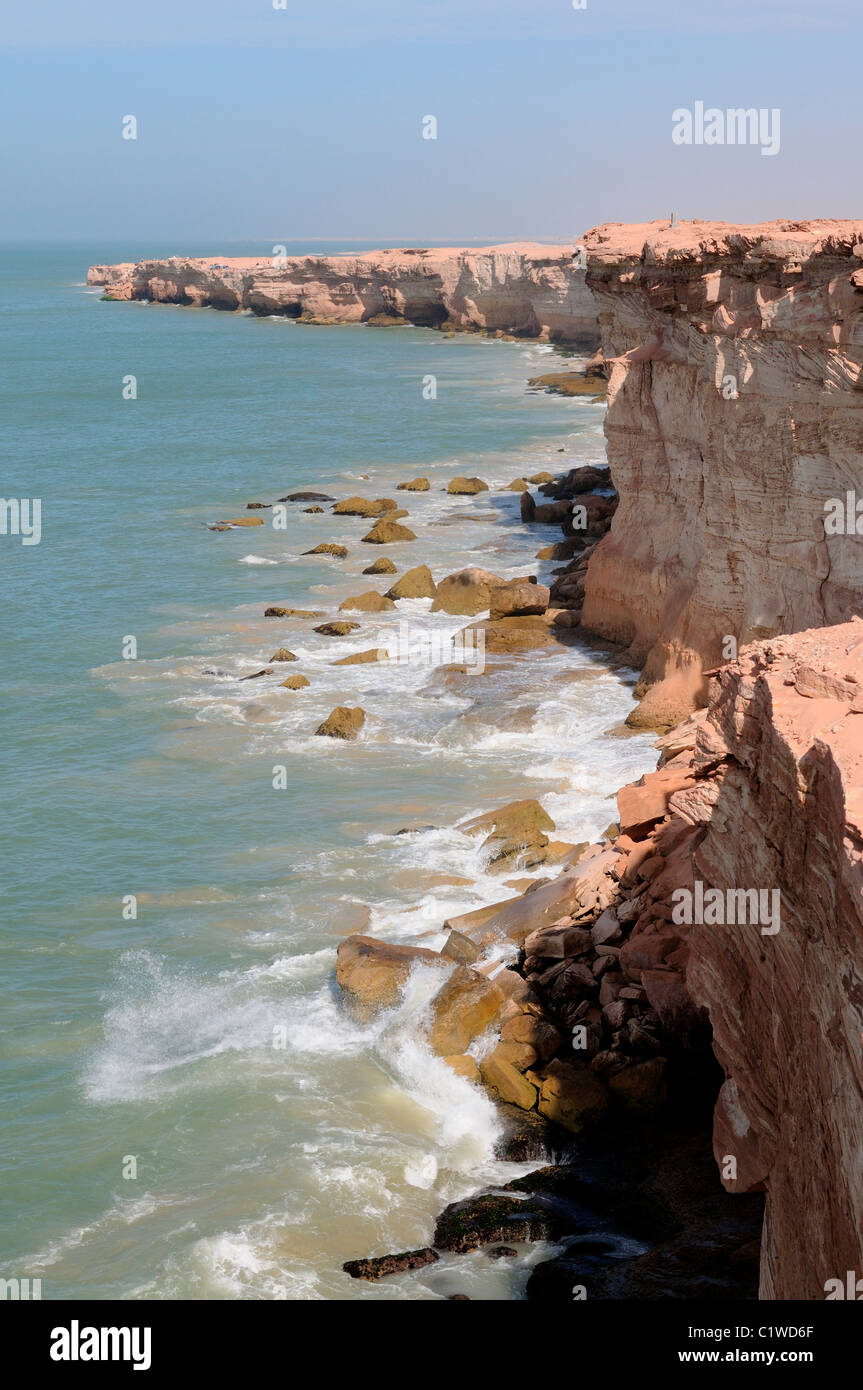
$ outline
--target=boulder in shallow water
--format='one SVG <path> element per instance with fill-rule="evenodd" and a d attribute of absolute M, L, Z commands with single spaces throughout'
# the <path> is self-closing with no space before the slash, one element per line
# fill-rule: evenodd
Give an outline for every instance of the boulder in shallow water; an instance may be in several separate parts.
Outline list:
<path fill-rule="evenodd" d="M 444 1057 L 445 1063 L 459 1076 L 473 1083 L 478 1083 L 480 1079 L 480 1072 L 475 1058 L 469 1054 L 457 1054 Z"/>
<path fill-rule="evenodd" d="M 532 1110 L 537 1103 L 538 1093 L 536 1087 L 527 1080 L 515 1066 L 496 1050 L 481 1061 L 480 1070 L 483 1081 L 501 1100 L 525 1110 Z"/>
<path fill-rule="evenodd" d="M 361 538 L 364 543 L 377 544 L 387 544 L 399 542 L 416 540 L 415 533 L 397 521 L 384 518 L 376 523 L 374 527 L 365 535 Z"/>
<path fill-rule="evenodd" d="M 270 606 L 265 610 L 264 617 L 286 617 L 309 618 L 319 617 L 323 616 L 322 610 L 307 610 L 290 607 L 274 606 Z"/>
<path fill-rule="evenodd" d="M 435 598 L 436 588 L 430 569 L 425 565 L 420 565 L 406 571 L 387 592 L 387 597 L 392 600 L 424 598 Z"/>
<path fill-rule="evenodd" d="M 356 738 L 365 721 L 365 713 L 361 707 L 346 707 L 340 706 L 334 708 L 330 714 L 316 729 L 316 735 L 337 738 L 345 740 L 352 740 Z"/>
<path fill-rule="evenodd" d="M 380 557 L 362 571 L 363 575 L 388 574 L 397 574 L 397 568 L 393 561 L 387 557 Z"/>
<path fill-rule="evenodd" d="M 377 591 L 371 590 L 358 595 L 347 597 L 339 606 L 339 611 L 351 611 L 380 612 L 395 609 L 393 600 Z"/>
<path fill-rule="evenodd" d="M 298 657 L 287 648 L 281 647 L 270 657 L 270 662 L 290 662 L 298 660 Z"/>
<path fill-rule="evenodd" d="M 299 491 L 279 498 L 278 502 L 297 502 L 301 501 L 318 502 L 327 502 L 336 500 L 330 495 L 315 491 Z"/>
<path fill-rule="evenodd" d="M 490 619 L 493 620 L 520 615 L 543 614 L 549 606 L 550 590 L 544 585 L 514 581 L 492 588 L 490 594 Z"/>
<path fill-rule="evenodd" d="M 347 557 L 348 553 L 348 549 L 343 545 L 336 543 L 332 543 L 322 542 L 307 552 L 303 552 L 304 555 L 326 555 L 336 558 L 342 559 Z"/>
<path fill-rule="evenodd" d="M 524 799 L 504 806 L 461 823 L 456 828 L 468 835 L 484 834 L 483 849 L 488 851 L 488 867 L 503 870 L 510 869 L 515 859 L 523 869 L 544 861 L 549 840 L 546 831 L 555 829 L 554 823 L 536 799 Z"/>
<path fill-rule="evenodd" d="M 353 1278 L 374 1281 L 391 1274 L 402 1273 L 418 1268 L 422 1268 L 439 1260 L 439 1255 L 432 1249 L 428 1247 L 422 1249 L 379 1257 L 349 1261 L 343 1264 L 342 1269 Z"/>
<path fill-rule="evenodd" d="M 429 1032 L 429 1046 L 437 1055 L 444 1056 L 464 1052 L 473 1040 L 497 1018 L 505 1001 L 502 992 L 484 976 L 465 966 L 457 966 L 431 1003 L 431 1022 Z"/>
<path fill-rule="evenodd" d="M 376 648 L 353 653 L 330 663 L 335 666 L 341 666 L 371 664 L 389 659 L 386 649 Z"/>
<path fill-rule="evenodd" d="M 438 584 L 432 611 L 441 611 L 456 615 L 473 616 L 489 608 L 491 589 L 504 583 L 500 576 L 479 567 L 468 567 L 446 577 Z"/>
<path fill-rule="evenodd" d="M 467 1253 L 488 1244 L 555 1239 L 560 1223 L 550 1211 L 539 1208 L 521 1195 L 486 1193 L 453 1203 L 443 1211 L 437 1221 L 433 1239 L 436 1248 L 457 1253 Z"/>
<path fill-rule="evenodd" d="M 264 519 L 259 517 L 240 517 L 242 518 L 225 519 L 218 521 L 213 529 L 219 528 L 264 526 Z"/>
<path fill-rule="evenodd" d="M 456 930 L 450 930 L 449 935 L 441 951 L 441 955 L 461 965 L 472 965 L 481 955 L 480 947 L 469 938 Z"/>
<path fill-rule="evenodd" d="M 314 631 L 322 635 L 336 637 L 348 636 L 352 631 L 360 629 L 360 624 L 348 621 L 339 620 L 326 623 L 315 627 Z"/>
<path fill-rule="evenodd" d="M 447 486 L 447 492 L 452 495 L 473 495 L 488 490 L 488 485 L 478 477 L 463 477 L 459 476 L 451 480 Z"/>
<path fill-rule="evenodd" d="M 372 518 L 397 509 L 397 504 L 393 499 L 381 498 L 371 500 L 358 497 L 352 497 L 336 503 L 332 510 L 333 514 L 355 516 L 366 518 Z"/>
<path fill-rule="evenodd" d="M 574 635 L 559 626 L 553 625 L 555 616 L 559 610 L 548 609 L 542 615 L 518 615 L 482 621 L 463 630 L 472 636 L 462 639 L 466 643 L 473 643 L 478 650 L 481 642 L 486 655 L 513 654 L 562 645 L 572 644 Z"/>
<path fill-rule="evenodd" d="M 442 962 L 438 954 L 428 949 L 387 942 L 364 935 L 351 935 L 341 942 L 337 951 L 336 979 L 354 1014 L 365 1021 L 380 1010 L 394 1007 L 400 1000 L 402 989 L 414 964 L 419 961 L 440 966 Z"/>
<path fill-rule="evenodd" d="M 418 492 L 430 491 L 430 483 L 428 479 L 424 477 L 418 477 L 414 479 L 397 485 L 397 490 L 402 490 Z"/>
<path fill-rule="evenodd" d="M 303 675 L 298 673 L 290 676 L 281 683 L 281 687 L 291 690 L 296 690 L 310 686 L 309 680 Z"/>

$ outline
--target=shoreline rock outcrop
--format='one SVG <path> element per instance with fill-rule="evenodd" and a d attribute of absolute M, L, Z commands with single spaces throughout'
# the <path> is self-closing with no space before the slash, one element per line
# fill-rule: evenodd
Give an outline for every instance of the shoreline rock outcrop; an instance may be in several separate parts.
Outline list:
<path fill-rule="evenodd" d="M 86 283 L 105 286 L 109 299 L 138 300 L 234 310 L 246 309 L 257 315 L 281 315 L 308 323 L 367 323 L 373 325 L 404 323 L 450 331 L 478 331 L 571 344 L 592 351 L 598 344 L 596 313 L 583 271 L 574 267 L 571 246 L 515 243 L 481 248 L 407 248 L 346 255 L 264 256 L 257 258 L 173 258 L 89 267 Z"/>

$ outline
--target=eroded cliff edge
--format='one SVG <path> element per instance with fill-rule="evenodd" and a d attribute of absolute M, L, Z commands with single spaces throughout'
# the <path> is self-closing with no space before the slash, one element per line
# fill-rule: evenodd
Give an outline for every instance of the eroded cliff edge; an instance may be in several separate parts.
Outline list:
<path fill-rule="evenodd" d="M 255 258 L 172 258 L 89 268 L 87 283 L 105 285 L 111 298 L 143 300 L 280 315 L 312 323 L 406 322 L 418 326 L 503 333 L 594 348 L 599 343 L 596 311 L 582 271 L 573 267 L 571 246 L 514 243 L 477 249 L 454 248 L 380 250 L 354 255 L 275 256 Z"/>
<path fill-rule="evenodd" d="M 730 646 L 843 620 L 863 610 L 863 568 L 856 536 L 825 534 L 825 506 L 859 487 L 863 446 L 863 222 L 813 221 L 740 226 L 706 222 L 607 224 L 582 237 L 590 288 L 598 306 L 604 353 L 611 363 L 607 423 L 608 459 L 621 501 L 610 533 L 592 557 L 586 581 L 582 626 L 630 648 L 647 692 L 636 718 L 648 726 L 668 727 L 707 697 L 705 671 L 727 659 Z"/>

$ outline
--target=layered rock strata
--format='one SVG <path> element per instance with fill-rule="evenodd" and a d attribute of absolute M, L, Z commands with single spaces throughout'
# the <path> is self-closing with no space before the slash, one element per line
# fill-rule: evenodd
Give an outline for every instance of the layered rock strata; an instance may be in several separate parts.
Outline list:
<path fill-rule="evenodd" d="M 596 310 L 582 270 L 573 266 L 572 248 L 534 243 L 514 243 L 478 249 L 455 248 L 382 250 L 353 255 L 205 259 L 179 257 L 89 268 L 87 283 L 105 286 L 108 298 L 144 300 L 234 310 L 245 309 L 260 315 L 283 315 L 309 323 L 369 323 L 386 326 L 402 323 L 453 330 L 476 330 L 595 347 L 598 341 Z"/>
<path fill-rule="evenodd" d="M 610 534 L 597 549 L 586 578 L 582 624 L 591 631 L 627 646 L 643 673 L 644 699 L 637 717 L 646 727 L 668 727 L 706 699 L 706 671 L 752 640 L 842 621 L 863 610 L 863 542 L 854 529 L 863 449 L 863 222 L 812 221 L 740 226 L 706 222 L 607 224 L 584 236 L 588 282 L 599 311 L 604 353 L 611 366 L 606 431 L 612 477 L 622 500 Z M 833 514 L 851 493 L 850 526 L 837 533 Z"/>

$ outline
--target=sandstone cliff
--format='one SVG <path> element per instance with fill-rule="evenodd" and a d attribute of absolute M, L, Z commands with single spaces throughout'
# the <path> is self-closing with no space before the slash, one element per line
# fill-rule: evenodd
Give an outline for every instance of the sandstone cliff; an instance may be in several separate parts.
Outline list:
<path fill-rule="evenodd" d="M 573 269 L 571 247 L 516 243 L 479 249 L 407 249 L 374 251 L 356 255 L 198 259 L 174 258 L 89 268 L 87 283 L 104 285 L 112 298 L 146 300 L 282 315 L 308 322 L 352 323 L 373 321 L 406 322 L 421 326 L 490 331 L 592 347 L 599 341 L 596 313 L 583 270 Z"/>
<path fill-rule="evenodd" d="M 606 425 L 609 463 L 621 501 L 610 533 L 592 557 L 585 585 L 583 626 L 631 648 L 647 693 L 636 718 L 648 726 L 667 727 L 706 698 L 705 672 L 746 642 L 842 620 L 863 610 L 862 541 L 855 535 L 825 533 L 828 506 L 858 487 L 863 441 L 863 222 L 814 222 L 738 226 L 702 222 L 605 225 L 586 234 L 587 282 L 597 302 L 605 356 L 612 361 Z"/>

